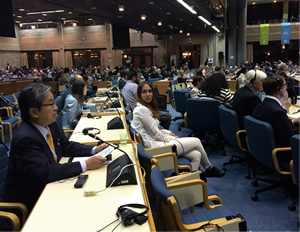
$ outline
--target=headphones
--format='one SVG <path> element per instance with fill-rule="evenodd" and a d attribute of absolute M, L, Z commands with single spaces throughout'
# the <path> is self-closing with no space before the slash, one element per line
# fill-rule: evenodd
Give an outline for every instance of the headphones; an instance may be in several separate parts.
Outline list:
<path fill-rule="evenodd" d="M 276 78 L 279 85 L 278 90 L 278 91 L 282 91 L 282 79 L 281 79 L 277 77 Z"/>
<path fill-rule="evenodd" d="M 147 221 L 148 219 L 148 217 L 144 215 L 148 212 L 149 208 L 145 205 L 141 204 L 127 204 L 125 205 L 121 205 L 118 209 L 116 213 L 116 215 L 119 217 L 117 218 L 121 217 L 121 220 L 124 226 L 127 226 L 125 227 L 132 225 L 134 222 L 140 225 L 141 225 Z M 128 208 L 128 207 L 133 208 L 135 208 L 146 209 L 140 213 L 138 213 Z"/>
<path fill-rule="evenodd" d="M 87 114 L 87 118 L 94 118 L 98 119 L 102 117 L 101 116 L 97 116 L 95 117 L 89 113 Z"/>
<path fill-rule="evenodd" d="M 89 131 L 92 130 L 97 130 L 98 132 L 94 134 L 96 135 L 101 133 L 100 129 L 92 127 L 86 127 L 88 128 L 84 128 L 82 131 L 82 132 L 84 135 L 88 135 Z"/>
<path fill-rule="evenodd" d="M 252 85 L 256 79 L 256 70 L 254 70 L 255 72 L 254 79 L 253 77 L 250 81 Z"/>

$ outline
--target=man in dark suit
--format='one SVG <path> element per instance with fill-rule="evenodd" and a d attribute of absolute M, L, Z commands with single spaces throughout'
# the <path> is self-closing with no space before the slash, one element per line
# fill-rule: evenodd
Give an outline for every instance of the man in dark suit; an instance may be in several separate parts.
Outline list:
<path fill-rule="evenodd" d="M 84 156 L 88 157 L 102 150 L 108 146 L 104 144 L 95 147 L 69 141 L 59 129 L 55 121 L 57 111 L 57 107 L 54 102 L 53 94 L 50 91 L 50 87 L 42 84 L 33 84 L 24 88 L 20 95 L 18 100 L 21 111 L 22 121 L 12 140 L 8 166 L 8 172 L 4 190 L 3 201 L 10 202 L 20 202 L 25 204 L 28 208 L 30 212 L 47 183 L 59 180 L 77 176 L 85 171 L 100 168 L 106 159 L 100 156 L 93 156 L 84 161 L 76 162 L 71 162 L 62 164 L 58 163 L 62 156 Z M 47 130 L 50 130 L 52 137 L 52 143 L 49 142 L 50 134 Z"/>
<path fill-rule="evenodd" d="M 276 145 L 276 147 L 290 147 L 290 139 L 293 134 L 293 124 L 299 124 L 300 118 L 290 120 L 287 115 L 287 110 L 291 105 L 291 99 L 286 100 L 282 105 L 280 99 L 286 95 L 287 84 L 283 77 L 279 75 L 276 75 L 271 77 L 266 78 L 263 82 L 263 88 L 266 94 L 264 101 L 257 105 L 253 112 L 252 116 L 260 120 L 268 122 L 272 126 Z M 279 162 L 282 168 L 289 171 L 289 165 L 291 158 L 290 152 L 279 155 Z"/>
<path fill-rule="evenodd" d="M 259 97 L 258 98 L 258 94 L 262 89 L 262 80 L 264 80 L 267 76 L 265 73 L 259 70 L 251 70 L 246 73 L 245 78 L 245 86 L 237 90 L 234 96 L 232 105 L 237 114 L 240 129 L 244 129 L 244 125 L 243 120 L 244 116 L 248 115 L 252 115 L 252 113 L 254 109 L 261 101 Z"/>

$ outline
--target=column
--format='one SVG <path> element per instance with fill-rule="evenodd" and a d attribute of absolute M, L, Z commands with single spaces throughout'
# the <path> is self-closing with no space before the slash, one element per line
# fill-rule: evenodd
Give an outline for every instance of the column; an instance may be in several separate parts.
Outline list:
<path fill-rule="evenodd" d="M 228 28 L 229 26 L 228 33 L 228 65 L 231 66 L 235 66 L 237 62 L 237 53 L 236 49 L 237 37 L 237 9 L 236 4 L 237 4 L 235 0 L 228 0 Z"/>
<path fill-rule="evenodd" d="M 64 45 L 64 40 L 63 25 L 62 21 L 59 21 L 57 28 L 58 27 L 59 46 L 59 51 L 60 67 L 65 67 L 65 62 Z"/>
<path fill-rule="evenodd" d="M 238 66 L 246 61 L 246 37 L 247 13 L 247 0 L 239 0 L 238 3 L 237 10 L 238 22 L 237 45 L 237 66 Z"/>

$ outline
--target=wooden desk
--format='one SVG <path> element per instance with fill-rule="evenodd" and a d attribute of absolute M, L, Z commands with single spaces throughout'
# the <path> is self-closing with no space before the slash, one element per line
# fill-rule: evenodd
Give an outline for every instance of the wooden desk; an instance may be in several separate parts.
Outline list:
<path fill-rule="evenodd" d="M 111 83 L 108 83 L 104 81 L 95 81 L 94 83 L 93 81 L 93 86 L 96 86 L 98 88 L 107 88 L 107 85 Z"/>
<path fill-rule="evenodd" d="M 228 88 L 232 91 L 236 91 L 238 88 L 238 81 L 236 80 L 227 80 Z"/>
<path fill-rule="evenodd" d="M 78 178 L 71 178 L 62 183 L 57 181 L 49 184 L 45 187 L 39 199 L 27 220 L 22 230 L 24 232 L 69 232 L 95 232 L 116 219 L 116 212 L 118 207 L 125 204 L 137 203 L 149 206 L 148 217 L 148 221 L 142 225 L 134 224 L 132 226 L 126 227 L 120 224 L 114 232 L 123 231 L 155 231 L 154 223 L 144 183 L 140 169 L 134 166 L 136 174 L 138 185 L 128 185 L 112 187 L 102 192 L 98 192 L 96 196 L 84 197 L 84 189 L 94 189 L 98 191 L 106 188 L 106 172 L 107 166 L 105 165 L 97 170 L 86 171 L 84 174 L 88 174 L 90 176 L 82 189 L 74 189 L 74 184 Z M 133 162 L 139 164 L 133 148 L 133 144 L 121 147 L 129 156 Z M 121 221 L 117 221 L 103 231 L 111 231 Z M 123 154 L 116 149 L 113 153 L 113 160 L 119 156 Z M 60 162 L 67 162 L 67 158 L 63 158 Z M 142 212 L 138 209 L 132 209 L 138 212 Z"/>
<path fill-rule="evenodd" d="M 289 110 L 287 114 L 290 119 L 294 119 L 300 117 L 300 112 L 296 113 L 299 109 L 300 111 L 300 107 L 296 105 L 292 105 L 289 109 Z"/>
<path fill-rule="evenodd" d="M 82 133 L 83 129 L 89 127 L 93 127 L 97 128 L 101 130 L 101 134 L 97 134 L 98 137 L 107 142 L 114 143 L 120 143 L 120 138 L 119 134 L 123 133 L 127 133 L 127 138 L 128 136 L 127 142 L 131 142 L 129 131 L 127 125 L 125 118 L 124 113 L 120 114 L 124 125 L 124 129 L 117 129 L 107 130 L 107 123 L 112 119 L 117 116 L 118 116 L 118 113 L 102 113 L 98 114 L 92 114 L 101 116 L 101 118 L 88 118 L 83 115 L 79 121 L 73 132 L 73 133 L 70 138 L 70 141 L 74 141 L 79 142 L 85 144 L 96 145 L 98 141 L 94 139 L 89 136 Z M 89 132 L 95 134 L 98 130 L 92 130 Z"/>

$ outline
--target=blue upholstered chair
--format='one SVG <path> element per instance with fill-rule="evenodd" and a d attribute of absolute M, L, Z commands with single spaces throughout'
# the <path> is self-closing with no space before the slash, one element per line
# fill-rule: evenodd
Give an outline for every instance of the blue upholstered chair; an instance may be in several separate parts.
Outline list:
<path fill-rule="evenodd" d="M 126 121 L 130 129 L 130 127 L 131 123 L 133 119 L 133 114 L 131 113 L 129 113 L 125 116 L 126 120 Z"/>
<path fill-rule="evenodd" d="M 300 181 L 299 178 L 299 163 L 300 145 L 300 134 L 295 134 L 295 135 L 291 137 L 291 149 L 292 159 L 290 165 L 290 167 L 292 175 L 293 182 L 298 188 L 299 186 Z M 297 195 L 295 196 L 293 196 L 293 200 L 291 205 L 289 205 L 289 209 L 291 210 L 295 210 L 296 209 L 296 205 Z M 299 220 L 298 223 L 299 225 Z"/>
<path fill-rule="evenodd" d="M 3 191 L 8 168 L 8 156 L 7 151 L 4 145 L 0 144 L 0 220 L 0 228 L 2 229 L 1 223 L 5 222 L 1 220 L 3 220 L 8 221 L 12 226 L 12 231 L 19 231 L 22 226 L 24 223 L 28 213 L 25 205 L 20 203 L 4 202 L 2 202 Z M 12 209 L 20 211 L 22 216 L 21 221 L 16 214 L 8 212 L 3 211 L 5 210 L 9 210 Z"/>
<path fill-rule="evenodd" d="M 207 228 L 213 226 L 217 231 L 219 227 L 223 231 L 227 230 L 241 231 L 246 230 L 246 221 L 239 215 L 235 216 L 235 213 L 221 204 L 211 204 L 210 202 L 214 201 L 223 202 L 217 195 L 209 196 L 207 190 L 207 186 L 200 178 L 196 179 L 196 178 L 187 180 L 181 179 L 181 177 L 185 178 L 185 175 L 180 176 L 175 180 L 166 182 L 164 177 L 160 170 L 156 167 L 153 167 L 151 171 L 151 181 L 156 197 L 156 228 L 160 231 L 193 231 Z M 229 215 L 231 219 L 226 219 Z M 228 229 L 230 225 L 232 229 Z"/>
<path fill-rule="evenodd" d="M 248 145 L 249 151 L 255 159 L 267 169 L 278 172 L 282 177 L 291 175 L 291 172 L 282 170 L 279 164 L 277 155 L 281 152 L 290 150 L 290 148 L 276 148 L 274 136 L 273 129 L 269 123 L 256 119 L 249 115 L 244 117 L 244 123 L 246 131 Z M 252 200 L 254 201 L 258 200 L 258 193 L 264 192 L 270 190 L 280 187 L 285 187 L 284 182 L 281 177 L 279 181 L 277 176 L 273 175 L 273 180 L 265 179 L 256 177 L 256 174 L 254 170 L 254 179 L 252 183 L 254 186 L 258 186 L 258 180 L 272 184 L 270 185 L 255 191 L 254 195 L 252 195 Z"/>
<path fill-rule="evenodd" d="M 239 156 L 233 155 L 229 161 L 223 164 L 224 169 L 226 169 L 226 165 L 244 162 L 248 161 L 247 160 L 247 148 L 244 148 L 246 144 L 242 145 L 242 139 L 245 139 L 245 137 L 240 137 L 246 134 L 246 130 L 239 130 L 237 115 L 235 111 L 231 109 L 227 108 L 223 105 L 219 105 L 219 115 L 221 124 L 221 128 L 225 139 L 228 145 L 235 148 L 239 149 L 244 153 Z M 250 173 L 248 169 L 248 173 L 247 177 L 250 177 Z"/>
<path fill-rule="evenodd" d="M 173 120 L 184 119 L 184 115 L 187 109 L 186 108 L 186 93 L 187 93 L 190 91 L 185 89 L 186 90 L 175 90 L 173 94 L 173 98 L 174 97 L 172 101 L 172 105 L 175 110 L 181 114 L 181 116 L 179 117 L 175 117 L 175 119 Z M 184 126 L 184 124 L 183 124 L 177 127 L 180 132 L 182 126 Z"/>

